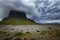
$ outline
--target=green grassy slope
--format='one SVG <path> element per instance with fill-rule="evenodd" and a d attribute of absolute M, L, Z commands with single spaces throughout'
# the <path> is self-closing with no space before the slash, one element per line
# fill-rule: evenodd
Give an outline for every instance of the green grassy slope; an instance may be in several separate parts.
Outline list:
<path fill-rule="evenodd" d="M 25 18 L 6 18 L 8 19 L 4 19 L 4 20 L 0 22 L 0 25 L 31 25 L 35 24 L 35 23 Z"/>

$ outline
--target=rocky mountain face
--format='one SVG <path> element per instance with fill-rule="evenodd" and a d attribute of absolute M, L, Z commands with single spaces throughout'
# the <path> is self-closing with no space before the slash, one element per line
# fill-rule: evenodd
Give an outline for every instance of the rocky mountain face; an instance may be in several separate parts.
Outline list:
<path fill-rule="evenodd" d="M 15 11 L 11 11 L 9 14 L 8 19 L 9 17 L 12 18 L 26 18 L 26 16 L 24 12 Z"/>

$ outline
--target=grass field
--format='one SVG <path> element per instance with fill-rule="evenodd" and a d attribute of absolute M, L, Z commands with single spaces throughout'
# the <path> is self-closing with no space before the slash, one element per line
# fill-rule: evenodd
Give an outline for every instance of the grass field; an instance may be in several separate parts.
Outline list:
<path fill-rule="evenodd" d="M 31 25 L 35 24 L 35 23 L 25 18 L 8 18 L 4 19 L 4 20 L 0 22 L 0 25 Z"/>
<path fill-rule="evenodd" d="M 0 40 L 60 40 L 60 25 L 19 25 L 21 26 L 17 25 L 1 25 L 0 28 Z"/>

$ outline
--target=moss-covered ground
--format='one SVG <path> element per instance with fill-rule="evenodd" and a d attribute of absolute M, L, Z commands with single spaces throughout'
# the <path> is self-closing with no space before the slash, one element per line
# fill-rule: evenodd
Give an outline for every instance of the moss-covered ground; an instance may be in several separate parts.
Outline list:
<path fill-rule="evenodd" d="M 34 33 L 26 32 L 27 33 L 17 32 L 9 33 L 4 31 L 0 31 L 0 40 L 1 40 L 1 38 L 2 36 L 2 40 L 45 40 L 43 39 L 48 40 L 60 40 L 60 31 L 54 30 L 55 31 L 50 30 L 52 31 L 42 31 Z"/>

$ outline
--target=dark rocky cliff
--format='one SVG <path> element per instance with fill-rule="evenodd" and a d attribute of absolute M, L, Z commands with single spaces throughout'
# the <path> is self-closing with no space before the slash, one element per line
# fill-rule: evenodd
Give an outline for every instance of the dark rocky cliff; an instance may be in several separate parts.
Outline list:
<path fill-rule="evenodd" d="M 12 11 L 10 12 L 8 17 L 13 18 L 26 18 L 26 16 L 24 12 L 14 11 Z"/>

